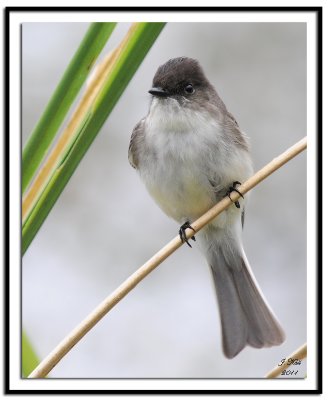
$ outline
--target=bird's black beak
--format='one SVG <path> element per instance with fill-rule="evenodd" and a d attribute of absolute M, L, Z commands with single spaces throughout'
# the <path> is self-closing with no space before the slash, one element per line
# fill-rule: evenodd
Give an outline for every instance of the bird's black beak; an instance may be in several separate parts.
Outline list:
<path fill-rule="evenodd" d="M 151 89 L 150 88 L 149 93 L 152 95 L 158 97 L 168 97 L 169 95 L 169 93 L 165 90 L 159 87 L 155 87 Z"/>

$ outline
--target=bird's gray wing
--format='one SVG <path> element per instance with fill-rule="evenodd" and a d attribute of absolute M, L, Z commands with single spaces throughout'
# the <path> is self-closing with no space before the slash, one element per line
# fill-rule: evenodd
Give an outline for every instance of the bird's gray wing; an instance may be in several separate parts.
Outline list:
<path fill-rule="evenodd" d="M 134 128 L 131 137 L 129 145 L 128 155 L 128 159 L 130 163 L 133 168 L 138 169 L 138 161 L 139 163 L 138 156 L 138 149 L 144 137 L 144 125 L 145 119 L 144 117 Z"/>

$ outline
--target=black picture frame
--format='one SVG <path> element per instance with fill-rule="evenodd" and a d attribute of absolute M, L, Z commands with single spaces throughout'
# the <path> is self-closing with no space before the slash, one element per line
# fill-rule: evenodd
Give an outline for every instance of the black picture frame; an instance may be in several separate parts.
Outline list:
<path fill-rule="evenodd" d="M 5 351 L 4 366 L 5 375 L 4 380 L 4 394 L 27 394 L 31 395 L 48 394 L 135 394 L 165 394 L 170 395 L 175 394 L 186 395 L 241 394 L 249 395 L 258 394 L 322 394 L 322 366 L 323 362 L 322 347 L 322 223 L 322 92 L 322 7 L 7 7 L 4 11 L 5 33 L 5 52 L 4 56 L 5 64 L 5 124 L 4 147 L 4 169 L 5 173 L 4 180 L 4 213 L 5 263 L 4 298 L 5 302 L 4 323 L 5 328 L 4 347 Z M 317 190 L 317 267 L 317 339 L 317 388 L 313 390 L 241 390 L 237 389 L 227 390 L 28 390 L 18 390 L 10 388 L 10 364 L 9 343 L 11 339 L 9 324 L 9 271 L 10 265 L 8 233 L 10 229 L 9 212 L 10 203 L 9 190 L 9 137 L 10 133 L 9 112 L 9 98 L 10 94 L 9 79 L 10 74 L 9 51 L 10 15 L 14 13 L 45 12 L 74 12 L 91 13 L 96 11 L 127 12 L 145 13 L 150 12 L 171 12 L 175 13 L 184 12 L 219 12 L 223 13 L 228 12 L 301 12 L 316 13 L 317 23 L 316 43 L 317 51 L 316 69 L 317 73 L 317 116 L 316 154 L 317 164 L 316 172 Z"/>

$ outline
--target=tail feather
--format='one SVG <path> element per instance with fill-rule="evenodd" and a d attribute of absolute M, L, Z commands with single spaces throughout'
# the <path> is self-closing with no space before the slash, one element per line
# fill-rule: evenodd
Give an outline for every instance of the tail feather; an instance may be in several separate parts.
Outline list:
<path fill-rule="evenodd" d="M 207 249 L 207 258 L 211 268 L 214 280 L 216 292 L 219 304 L 222 328 L 223 346 L 224 355 L 229 358 L 233 358 L 247 345 L 257 348 L 268 347 L 279 345 L 285 340 L 285 334 L 262 294 L 252 273 L 245 255 L 242 248 L 229 249 L 227 246 L 213 246 Z"/>

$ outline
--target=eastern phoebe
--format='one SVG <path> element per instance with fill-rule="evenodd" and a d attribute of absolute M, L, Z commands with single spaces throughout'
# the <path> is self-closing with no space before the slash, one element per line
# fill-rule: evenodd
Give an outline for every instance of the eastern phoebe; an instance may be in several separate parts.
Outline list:
<path fill-rule="evenodd" d="M 187 241 L 184 233 L 189 224 L 199 217 L 236 187 L 239 182 L 244 182 L 253 172 L 248 143 L 246 137 L 205 75 L 197 60 L 185 57 L 170 60 L 158 68 L 153 80 L 152 88 L 149 92 L 152 98 L 148 115 L 137 124 L 133 131 L 129 147 L 129 160 L 132 166 L 137 169 L 150 194 L 166 214 L 182 224 L 180 231 L 181 239 Z M 223 350 L 226 357 L 233 358 L 247 345 L 257 348 L 268 347 L 281 344 L 285 338 L 284 332 L 267 303 L 254 277 L 244 252 L 241 238 L 244 219 L 246 196 L 227 209 L 198 233 L 198 240 L 211 268 L 220 310 Z"/>

